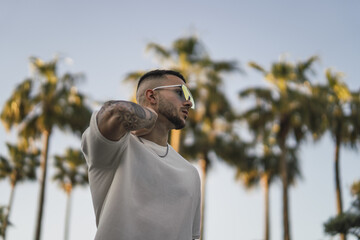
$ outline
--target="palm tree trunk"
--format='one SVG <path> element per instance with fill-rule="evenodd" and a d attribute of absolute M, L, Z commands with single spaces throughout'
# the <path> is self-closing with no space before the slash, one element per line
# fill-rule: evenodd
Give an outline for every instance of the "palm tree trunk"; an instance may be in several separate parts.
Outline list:
<path fill-rule="evenodd" d="M 41 156 L 41 163 L 42 175 L 40 181 L 41 186 L 39 196 L 38 208 L 38 212 L 36 226 L 35 240 L 40 240 L 41 238 L 41 232 L 42 222 L 43 210 L 45 198 L 46 177 L 47 173 L 47 169 L 48 151 L 50 135 L 50 131 L 45 130 L 42 135 L 43 141 L 43 146 Z"/>
<path fill-rule="evenodd" d="M 15 190 L 16 182 L 11 184 L 11 190 L 10 194 L 9 201 L 6 214 L 5 213 L 5 217 L 3 225 L 3 240 L 6 240 L 6 232 L 9 220 L 9 218 L 12 206 L 13 203 Z"/>
<path fill-rule="evenodd" d="M 182 131 L 178 130 L 173 129 L 172 131 L 171 129 L 170 140 L 170 144 L 173 148 L 175 151 L 179 152 L 180 148 L 180 136 L 181 138 L 180 134 L 181 132 Z"/>
<path fill-rule="evenodd" d="M 66 186 L 67 201 L 66 206 L 65 223 L 64 236 L 64 240 L 68 240 L 69 238 L 70 223 L 71 205 L 71 198 L 72 188 L 70 183 L 69 186 Z"/>
<path fill-rule="evenodd" d="M 201 171 L 201 196 L 201 221 L 200 236 L 200 240 L 204 240 L 204 227 L 205 203 L 205 196 L 206 182 L 208 165 L 206 160 L 205 157 L 204 157 L 199 160 L 199 164 Z"/>
<path fill-rule="evenodd" d="M 281 168 L 282 186 L 283 196 L 283 232 L 283 239 L 286 240 L 290 240 L 290 234 L 289 213 L 289 209 L 288 204 L 289 200 L 288 193 L 288 175 L 287 168 L 286 153 L 285 140 L 281 140 L 280 142 L 281 154 L 280 162 Z"/>
<path fill-rule="evenodd" d="M 342 203 L 341 184 L 340 175 L 340 168 L 339 164 L 340 158 L 340 151 L 341 137 L 338 135 L 336 138 L 335 157 L 335 178 L 336 190 L 337 208 L 337 213 L 338 215 L 342 214 L 342 208 L 343 210 Z M 340 236 L 341 240 L 346 240 L 346 234 L 340 234 Z"/>
<path fill-rule="evenodd" d="M 265 221 L 264 228 L 265 226 L 264 236 L 264 240 L 270 240 L 270 219 L 269 196 L 269 176 L 268 174 L 264 174 L 262 178 L 263 182 L 265 199 Z"/>

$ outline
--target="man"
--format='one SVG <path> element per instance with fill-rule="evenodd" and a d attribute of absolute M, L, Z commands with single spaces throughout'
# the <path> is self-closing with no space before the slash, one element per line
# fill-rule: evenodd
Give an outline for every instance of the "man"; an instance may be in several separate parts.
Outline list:
<path fill-rule="evenodd" d="M 185 240 L 198 239 L 200 235 L 200 179 L 196 168 L 179 155 L 168 143 L 168 137 L 170 129 L 180 129 L 184 127 L 189 113 L 189 109 L 195 107 L 193 98 L 185 85 L 185 79 L 180 73 L 169 70 L 153 70 L 140 78 L 137 89 L 137 104 L 125 101 L 112 101 L 105 103 L 103 107 L 92 115 L 89 128 L 84 132 L 82 139 L 82 149 L 89 167 L 89 181 L 96 218 L 97 230 L 95 239 L 108 240 Z"/>

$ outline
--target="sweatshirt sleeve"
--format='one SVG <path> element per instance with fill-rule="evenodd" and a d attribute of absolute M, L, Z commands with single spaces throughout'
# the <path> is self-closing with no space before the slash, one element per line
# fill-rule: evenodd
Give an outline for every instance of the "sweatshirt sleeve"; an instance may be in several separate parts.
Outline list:
<path fill-rule="evenodd" d="M 95 167 L 103 168 L 107 168 L 113 166 L 119 159 L 114 157 L 120 155 L 126 147 L 129 139 L 130 133 L 126 133 L 122 138 L 117 141 L 113 141 L 106 138 L 102 135 L 98 128 L 96 117 L 98 112 L 96 111 L 91 115 L 90 125 L 82 135 L 82 141 L 81 146 L 86 160 L 90 168 Z"/>

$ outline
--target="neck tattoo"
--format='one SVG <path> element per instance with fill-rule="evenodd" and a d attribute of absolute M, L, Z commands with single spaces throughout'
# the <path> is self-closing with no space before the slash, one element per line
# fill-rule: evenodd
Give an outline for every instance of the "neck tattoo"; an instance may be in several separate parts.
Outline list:
<path fill-rule="evenodd" d="M 169 144 L 167 144 L 167 146 L 166 153 L 164 155 L 160 155 L 155 152 L 156 154 L 157 155 L 162 158 L 164 158 L 168 155 L 169 149 Z M 144 144 L 144 143 L 140 137 L 138 137 L 139 141 Z"/>

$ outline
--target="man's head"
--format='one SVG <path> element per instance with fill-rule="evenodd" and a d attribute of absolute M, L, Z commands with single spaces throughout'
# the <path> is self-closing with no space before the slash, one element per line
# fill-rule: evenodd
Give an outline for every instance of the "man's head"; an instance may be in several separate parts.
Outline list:
<path fill-rule="evenodd" d="M 140 105 L 153 108 L 159 115 L 159 120 L 163 119 L 173 124 L 172 128 L 179 129 L 185 127 L 185 120 L 187 120 L 189 108 L 192 107 L 193 103 L 192 97 L 188 99 L 185 98 L 182 86 L 186 83 L 184 77 L 178 72 L 170 70 L 154 70 L 143 75 L 138 82 L 137 93 L 137 101 Z"/>
<path fill-rule="evenodd" d="M 138 82 L 137 89 L 139 89 L 139 86 L 146 80 L 156 79 L 160 79 L 164 77 L 166 77 L 166 75 L 172 75 L 178 77 L 184 81 L 184 83 L 186 83 L 185 78 L 179 72 L 171 70 L 162 70 L 158 69 L 156 70 L 150 71 L 146 73 L 140 78 Z"/>
<path fill-rule="evenodd" d="M 150 71 L 144 74 L 139 80 L 137 85 L 137 89 L 136 98 L 138 103 L 142 105 L 144 103 L 145 97 L 145 91 L 148 89 L 152 89 L 166 83 L 167 79 L 168 80 L 167 76 L 173 76 L 177 77 L 183 81 L 185 83 L 186 83 L 185 78 L 178 72 L 171 70 L 162 70 L 158 69 L 156 70 Z"/>

